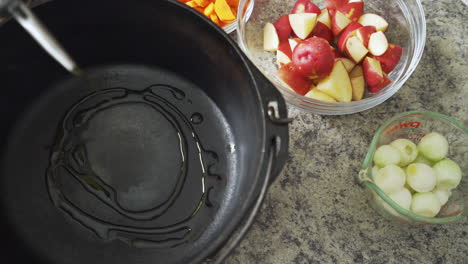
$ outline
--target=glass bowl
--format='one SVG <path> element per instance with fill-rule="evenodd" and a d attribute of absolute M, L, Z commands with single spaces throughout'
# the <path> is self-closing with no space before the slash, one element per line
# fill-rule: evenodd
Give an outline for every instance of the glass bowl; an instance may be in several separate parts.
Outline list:
<path fill-rule="evenodd" d="M 358 177 L 359 182 L 365 187 L 368 192 L 371 204 L 375 209 L 388 219 L 398 223 L 421 224 L 435 224 L 448 223 L 460 220 L 468 214 L 468 176 L 466 172 L 468 171 L 468 128 L 466 128 L 460 123 L 444 115 L 432 112 L 420 111 L 413 111 L 400 114 L 385 122 L 378 130 L 374 136 L 362 167 Z M 417 215 L 399 206 L 381 190 L 378 186 L 374 184 L 372 175 L 373 159 L 375 151 L 379 146 L 387 144 L 398 138 L 405 138 L 410 140 L 417 144 L 424 135 L 431 132 L 437 132 L 445 136 L 449 143 L 449 151 L 446 157 L 457 162 L 462 171 L 462 179 L 458 187 L 452 190 L 452 194 L 447 203 L 443 205 L 438 215 L 434 218 L 430 218 Z"/>
<path fill-rule="evenodd" d="M 253 7 L 253 0 L 246 0 L 241 9 L 240 4 L 238 10 L 244 10 L 246 10 L 244 12 L 240 12 L 238 11 L 238 14 L 241 13 L 244 19 L 247 20 L 249 19 L 252 13 Z M 222 27 L 224 31 L 228 34 L 232 33 L 232 32 L 238 28 L 238 18 L 231 23 Z"/>
<path fill-rule="evenodd" d="M 296 0 L 240 0 L 239 10 L 243 10 L 247 3 L 253 2 L 253 10 L 249 18 L 242 13 L 238 11 L 237 31 L 238 41 L 240 46 L 249 58 L 257 67 L 282 93 L 288 103 L 308 112 L 329 115 L 336 115 L 349 114 L 364 111 L 382 103 L 397 92 L 417 67 L 423 52 L 426 38 L 426 22 L 423 8 L 420 0 L 364 0 L 365 13 L 376 13 L 385 18 L 389 23 L 389 28 L 385 33 L 390 43 L 399 44 L 403 49 L 403 53 L 399 63 L 396 67 L 388 76 L 393 82 L 379 92 L 372 94 L 366 93 L 364 99 L 347 103 L 332 103 L 320 101 L 296 94 L 283 84 L 276 75 L 276 53 L 263 51 L 263 28 L 266 22 L 275 22 L 280 16 L 290 13 Z M 321 8 L 324 8 L 324 0 L 311 0 Z"/>

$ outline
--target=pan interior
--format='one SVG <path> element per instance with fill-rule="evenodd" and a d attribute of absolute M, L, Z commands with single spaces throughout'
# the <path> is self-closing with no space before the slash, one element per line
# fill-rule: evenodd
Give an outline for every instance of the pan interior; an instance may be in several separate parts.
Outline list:
<path fill-rule="evenodd" d="M 235 145 L 229 126 L 218 108 L 202 90 L 182 77 L 161 69 L 130 65 L 117 65 L 87 71 L 87 79 L 69 78 L 56 84 L 29 109 L 13 131 L 5 161 L 7 174 L 17 174 L 15 178 L 7 177 L 5 186 L 12 186 L 26 179 L 31 185 L 9 194 L 17 198 L 16 204 L 33 211 L 39 208 L 55 216 L 48 221 L 57 221 L 56 228 L 64 232 L 85 232 L 96 235 L 105 241 L 121 240 L 136 248 L 174 248 L 197 239 L 214 217 L 222 199 L 227 180 L 236 171 L 227 169 L 229 163 L 235 163 L 234 149 Z M 47 193 L 52 201 L 37 201 L 42 205 L 33 207 L 24 195 L 28 193 L 28 189 L 43 183 L 45 176 Z M 31 161 L 31 168 L 21 168 L 19 163 L 27 156 L 27 152 L 47 158 L 47 163 L 41 158 Z M 13 219 L 15 225 L 31 226 L 30 219 Z M 36 224 L 36 230 L 44 235 L 49 231 L 41 224 Z M 61 217 L 51 211 L 54 204 L 63 215 Z M 47 175 L 40 175 L 34 168 L 43 168 Z M 40 243 L 40 236 L 33 236 L 33 243 Z M 43 145 L 47 143 L 54 142 L 47 150 Z M 67 224 L 56 217 L 67 219 Z"/>
<path fill-rule="evenodd" d="M 0 33 L 7 41 L 1 42 L 0 57 L 4 66 L 0 68 L 2 79 L 0 147 L 2 158 L 0 169 L 0 222 L 5 227 L 4 240 L 9 242 L 0 251 L 4 256 L 15 258 L 14 262 L 39 263 L 196 263 L 215 252 L 231 234 L 253 203 L 261 181 L 266 138 L 263 104 L 250 70 L 235 46 L 213 26 L 200 20 L 193 9 L 186 9 L 172 1 L 141 0 L 132 5 L 126 0 L 53 1 L 34 10 L 94 82 L 94 88 L 88 84 L 65 80 L 52 88 L 52 83 L 64 79 L 64 70 L 35 44 L 16 23 L 8 23 L 0 27 Z M 121 126 L 116 130 L 100 130 L 100 121 L 130 116 L 132 111 L 145 116 L 131 118 L 146 123 L 148 119 L 171 132 L 158 138 L 153 135 L 128 138 L 141 144 L 151 137 L 157 143 L 147 145 L 148 149 L 125 147 L 115 131 L 129 129 Z M 139 165 L 151 169 L 150 159 L 143 154 L 171 156 L 170 170 L 175 174 L 159 174 L 157 182 L 148 175 L 132 178 L 131 185 L 137 186 L 142 181 L 156 185 L 158 192 L 139 196 L 119 186 L 129 179 L 125 175 L 138 172 Z M 145 158 L 132 160 L 132 169 L 124 164 L 113 164 L 126 170 L 102 170 L 106 158 L 89 152 L 100 149 L 128 151 L 108 158 L 114 163 L 134 158 L 133 152 Z M 76 110 L 90 113 L 83 118 L 90 130 L 76 127 L 64 133 L 65 114 L 76 117 L 71 108 L 84 101 Z M 164 104 L 158 99 L 146 100 L 155 94 L 174 104 L 191 127 L 171 108 L 159 109 L 157 104 Z M 202 194 L 202 171 L 197 142 L 205 165 L 205 199 L 198 210 Z M 184 175 L 179 173 L 186 167 L 187 177 L 178 197 L 171 195 Z M 147 89 L 154 84 L 174 87 L 186 93 L 184 100 L 175 89 Z M 107 110 L 92 114 L 86 109 L 95 107 L 102 100 Z M 60 153 L 63 146 L 73 146 L 61 160 L 50 153 Z M 180 152 L 177 131 L 183 131 L 182 142 L 187 142 L 187 148 Z M 88 141 L 91 130 L 99 132 L 99 141 Z M 95 94 L 103 89 L 112 90 L 111 94 Z M 66 162 L 71 163 L 52 170 L 54 164 L 61 165 Z M 148 123 L 148 130 L 161 130 Z M 198 140 L 190 136 L 193 128 Z M 187 154 L 185 162 L 181 161 L 183 152 Z M 100 65 L 115 65 L 111 67 L 95 68 Z M 172 126 L 175 118 L 180 128 Z M 163 161 L 154 161 L 159 165 L 166 166 Z M 111 190 L 119 191 L 117 197 Z M 135 128 L 131 135 L 138 135 Z M 87 170 L 87 176 L 79 177 Z M 169 190 L 160 190 L 161 185 Z"/>

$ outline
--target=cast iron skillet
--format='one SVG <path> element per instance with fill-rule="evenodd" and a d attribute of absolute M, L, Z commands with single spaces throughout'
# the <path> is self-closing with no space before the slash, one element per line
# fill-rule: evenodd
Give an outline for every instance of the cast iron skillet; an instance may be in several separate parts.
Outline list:
<path fill-rule="evenodd" d="M 233 41 L 218 28 L 196 12 L 181 4 L 169 1 L 88 0 L 70 1 L 60 0 L 39 6 L 34 10 L 85 70 L 84 78 L 72 78 L 22 31 L 16 23 L 9 22 L 0 27 L 1 128 L 0 133 L 0 220 L 2 231 L 0 262 L 5 263 L 194 263 L 205 261 L 211 256 L 218 261 L 223 259 L 246 230 L 258 208 L 269 181 L 279 173 L 286 159 L 288 144 L 288 127 L 283 121 L 287 111 L 282 97 L 245 57 Z M 228 241 L 237 227 L 240 231 Z"/>

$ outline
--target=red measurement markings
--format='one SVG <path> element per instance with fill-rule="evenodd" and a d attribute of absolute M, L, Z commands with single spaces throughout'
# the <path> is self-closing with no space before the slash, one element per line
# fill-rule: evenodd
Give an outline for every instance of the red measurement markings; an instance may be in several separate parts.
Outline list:
<path fill-rule="evenodd" d="M 394 132 L 399 129 L 412 127 L 413 128 L 419 128 L 419 127 L 421 124 L 421 122 L 417 121 L 413 121 L 415 122 L 402 123 L 404 124 L 397 125 L 392 128 L 384 133 L 386 134 L 390 134 Z"/>

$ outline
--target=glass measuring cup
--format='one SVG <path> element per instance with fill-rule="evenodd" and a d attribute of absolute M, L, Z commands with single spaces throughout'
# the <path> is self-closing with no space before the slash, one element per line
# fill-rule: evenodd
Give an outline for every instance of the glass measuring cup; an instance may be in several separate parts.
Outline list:
<path fill-rule="evenodd" d="M 412 111 L 399 114 L 387 121 L 379 128 L 374 136 L 358 177 L 359 183 L 366 188 L 372 206 L 384 216 L 392 221 L 399 223 L 422 224 L 434 224 L 447 223 L 461 220 L 464 216 L 468 215 L 468 175 L 465 174 L 468 170 L 468 130 L 462 124 L 451 118 L 444 115 L 432 112 L 422 111 Z M 426 133 L 437 132 L 445 136 L 449 143 L 449 151 L 446 157 L 457 162 L 461 169 L 463 174 L 462 179 L 458 187 L 452 190 L 452 194 L 447 203 L 443 205 L 438 215 L 434 218 L 430 218 L 417 215 L 399 206 L 374 183 L 372 175 L 373 161 L 374 154 L 377 148 L 382 145 L 388 144 L 399 138 L 405 138 L 410 140 L 417 144 Z"/>

